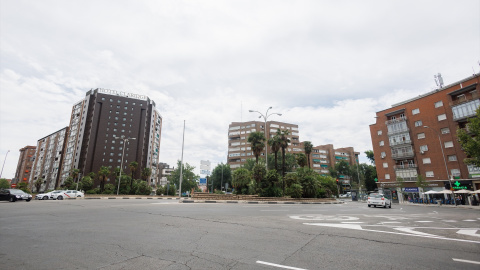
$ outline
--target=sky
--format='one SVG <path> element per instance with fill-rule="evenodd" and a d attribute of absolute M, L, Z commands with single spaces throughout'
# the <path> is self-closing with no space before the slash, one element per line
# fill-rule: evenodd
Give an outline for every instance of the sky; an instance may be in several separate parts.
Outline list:
<path fill-rule="evenodd" d="M 2 167 L 2 178 L 14 178 L 20 149 L 69 125 L 72 106 L 83 98 L 89 89 L 102 88 L 145 95 L 154 100 L 163 120 L 160 154 L 160 161 L 174 166 L 181 159 L 183 127 L 185 122 L 184 161 L 195 167 L 198 175 L 201 160 L 210 160 L 213 168 L 220 162 L 226 163 L 228 150 L 228 125 L 233 122 L 260 120 L 254 110 L 264 113 L 272 105 L 272 112 L 283 114 L 269 119 L 298 125 L 300 141 L 311 141 L 313 145 L 333 144 L 335 148 L 350 147 L 361 153 L 360 162 L 368 162 L 364 152 L 372 149 L 369 125 L 374 124 L 376 112 L 435 89 L 434 75 L 441 73 L 446 86 L 480 71 L 480 0 L 392 1 L 324 1 L 318 0 L 192 1 L 58 0 L 27 1 L 17 0 L 0 0 L 0 160 Z"/>

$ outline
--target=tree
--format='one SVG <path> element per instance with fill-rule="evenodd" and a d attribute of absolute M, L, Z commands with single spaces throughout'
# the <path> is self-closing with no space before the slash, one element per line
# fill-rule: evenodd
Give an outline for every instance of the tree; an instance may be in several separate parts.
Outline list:
<path fill-rule="evenodd" d="M 363 153 L 365 153 L 367 157 L 374 166 L 375 162 L 374 153 L 372 150 L 368 150 Z"/>
<path fill-rule="evenodd" d="M 104 192 L 104 188 L 106 180 L 110 174 L 111 173 L 110 168 L 105 166 L 101 166 L 101 167 L 98 173 L 98 176 L 100 180 L 100 193 L 102 193 Z"/>
<path fill-rule="evenodd" d="M 80 170 L 78 169 L 73 169 L 71 173 L 71 175 L 75 183 L 78 183 L 79 181 L 78 177 L 80 173 Z"/>
<path fill-rule="evenodd" d="M 93 179 L 89 176 L 84 176 L 81 181 L 81 185 L 82 189 L 86 192 L 89 190 L 93 189 Z"/>
<path fill-rule="evenodd" d="M 196 180 L 200 178 L 197 174 L 196 176 L 194 172 L 195 167 L 191 166 L 187 163 L 183 165 L 182 174 L 182 184 L 181 188 L 182 192 L 190 191 L 192 188 L 196 188 L 197 184 Z M 175 185 L 177 189 L 179 188 L 180 180 L 180 169 L 182 165 L 180 160 L 177 163 L 177 168 L 174 170 L 172 172 L 167 178 L 169 182 L 175 184 Z"/>
<path fill-rule="evenodd" d="M 310 155 L 312 151 L 313 147 L 312 143 L 310 141 L 306 141 L 305 140 L 304 145 L 305 154 L 307 158 L 307 163 L 309 168 L 311 168 L 310 159 Z"/>
<path fill-rule="evenodd" d="M 301 153 L 294 155 L 296 156 L 296 160 L 298 165 L 303 168 L 303 167 L 307 166 L 308 162 L 307 156 L 305 154 Z M 310 166 L 309 167 L 310 169 Z"/>
<path fill-rule="evenodd" d="M 9 181 L 6 179 L 2 178 L 1 180 L 0 178 L 0 189 L 7 189 L 11 187 L 9 186 L 11 186 Z"/>
<path fill-rule="evenodd" d="M 277 170 L 278 170 L 277 160 L 277 156 L 279 149 L 280 151 L 281 145 L 280 147 L 281 141 L 280 143 L 280 138 L 277 133 L 273 137 L 268 140 L 268 143 L 271 147 L 272 152 L 274 155 L 274 169 Z"/>
<path fill-rule="evenodd" d="M 138 166 L 138 162 L 134 161 L 129 164 L 129 168 L 131 172 L 130 187 L 130 191 L 134 190 L 133 189 L 133 183 L 134 175 Z"/>
<path fill-rule="evenodd" d="M 210 180 L 213 184 L 213 189 L 220 190 L 223 185 L 224 187 L 227 182 L 229 186 L 232 186 L 232 172 L 229 164 L 226 164 L 222 163 L 220 164 L 216 164 L 218 165 L 214 168 L 210 177 Z"/>
<path fill-rule="evenodd" d="M 465 153 L 466 153 L 467 157 L 464 161 L 465 164 L 473 165 L 480 168 L 480 106 L 476 111 L 476 116 L 469 118 L 465 129 L 461 128 L 457 129 L 457 136 L 460 144 Z"/>
<path fill-rule="evenodd" d="M 39 177 L 34 183 L 35 189 L 36 187 L 36 192 L 39 193 L 40 193 L 40 189 L 42 184 L 43 184 L 44 180 L 42 177 Z"/>
<path fill-rule="evenodd" d="M 235 193 L 238 194 L 248 194 L 248 185 L 251 181 L 252 180 L 250 171 L 244 168 L 238 168 L 233 172 L 232 179 L 232 185 L 235 189 Z"/>
<path fill-rule="evenodd" d="M 148 178 L 151 176 L 151 172 L 152 173 L 150 168 L 144 168 L 142 172 L 142 176 L 145 181 L 148 182 Z"/>
<path fill-rule="evenodd" d="M 286 176 L 285 175 L 286 170 L 285 157 L 285 151 L 288 146 L 290 142 L 290 139 L 288 138 L 289 132 L 288 130 L 283 130 L 278 129 L 277 132 L 278 137 L 279 135 L 280 141 L 280 145 L 282 152 L 282 177 Z"/>
<path fill-rule="evenodd" d="M 258 164 L 258 159 L 263 150 L 265 146 L 265 139 L 266 141 L 264 134 L 261 132 L 252 132 L 248 137 L 248 141 L 251 145 L 252 152 L 253 152 L 256 159 L 256 163 Z"/>
<path fill-rule="evenodd" d="M 26 182 L 22 182 L 17 184 L 17 189 L 19 189 L 27 193 L 31 193 L 31 191 L 28 187 L 28 184 Z"/>

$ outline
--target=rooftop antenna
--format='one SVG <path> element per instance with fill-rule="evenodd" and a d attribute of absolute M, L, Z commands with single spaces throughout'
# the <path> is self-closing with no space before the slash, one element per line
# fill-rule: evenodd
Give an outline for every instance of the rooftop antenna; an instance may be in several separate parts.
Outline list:
<path fill-rule="evenodd" d="M 438 75 L 434 75 L 434 77 L 437 87 L 442 88 L 444 85 L 443 79 L 440 73 L 436 74 Z"/>

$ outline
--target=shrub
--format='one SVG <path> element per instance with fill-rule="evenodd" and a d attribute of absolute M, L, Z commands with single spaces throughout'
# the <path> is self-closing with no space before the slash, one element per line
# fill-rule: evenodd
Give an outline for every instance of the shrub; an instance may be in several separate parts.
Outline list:
<path fill-rule="evenodd" d="M 139 180 L 138 181 L 134 186 L 136 187 L 135 194 L 138 195 L 150 195 L 152 191 L 152 187 L 148 185 L 147 181 Z"/>
<path fill-rule="evenodd" d="M 156 195 L 161 195 L 166 193 L 166 189 L 162 186 L 158 186 L 156 190 Z"/>
<path fill-rule="evenodd" d="M 116 194 L 116 189 L 114 185 L 110 183 L 105 185 L 103 194 Z"/>
<path fill-rule="evenodd" d="M 98 194 L 100 192 L 100 188 L 96 187 L 98 188 L 96 188 L 86 191 L 87 194 Z"/>
<path fill-rule="evenodd" d="M 293 198 L 301 198 L 303 193 L 303 189 L 301 185 L 297 184 L 292 184 L 287 190 L 287 194 Z"/>

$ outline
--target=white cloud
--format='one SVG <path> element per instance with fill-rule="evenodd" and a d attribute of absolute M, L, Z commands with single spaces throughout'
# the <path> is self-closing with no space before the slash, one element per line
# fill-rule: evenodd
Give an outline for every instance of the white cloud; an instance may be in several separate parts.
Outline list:
<path fill-rule="evenodd" d="M 225 162 L 227 153 L 227 130 L 230 122 L 258 119 L 248 109 L 263 110 L 270 106 L 284 115 L 274 119 L 300 125 L 300 140 L 310 140 L 315 145 L 331 143 L 336 147 L 352 146 L 361 153 L 371 148 L 369 125 L 375 122 L 375 112 L 389 107 L 393 104 L 429 91 L 434 87 L 433 75 L 441 72 L 446 83 L 452 83 L 479 71 L 480 47 L 479 2 L 434 1 L 213 1 L 46 1 L 5 1 L 0 12 L 0 55 L 0 147 L 0 162 L 7 150 L 11 150 L 5 164 L 4 177 L 13 178 L 18 158 L 18 149 L 28 145 L 35 145 L 37 140 L 68 125 L 72 104 L 83 98 L 87 90 L 99 87 L 146 95 L 153 99 L 164 119 L 162 134 L 160 160 L 174 166 L 180 157 L 183 120 L 186 120 L 185 145 L 185 160 L 197 168 L 201 159 Z"/>

